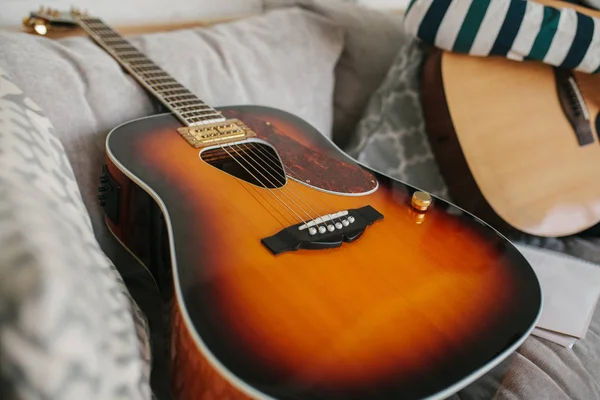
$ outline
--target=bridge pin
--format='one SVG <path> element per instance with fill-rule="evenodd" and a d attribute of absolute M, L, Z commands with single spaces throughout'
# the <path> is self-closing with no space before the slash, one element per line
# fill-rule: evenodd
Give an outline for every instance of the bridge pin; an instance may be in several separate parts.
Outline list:
<path fill-rule="evenodd" d="M 343 226 L 342 223 L 338 222 L 335 224 L 335 227 L 338 229 L 342 229 Z"/>
<path fill-rule="evenodd" d="M 327 228 L 330 232 L 333 232 L 335 229 L 334 225 L 328 225 Z"/>
<path fill-rule="evenodd" d="M 349 225 L 349 223 L 347 219 L 346 219 L 342 220 L 343 227 L 344 225 L 345 227 Z"/>
<path fill-rule="evenodd" d="M 325 226 L 319 226 L 318 230 L 321 234 L 326 232 L 327 228 L 326 230 Z"/>
<path fill-rule="evenodd" d="M 352 216 L 349 216 L 348 219 L 349 223 L 353 223 L 355 220 L 356 219 Z"/>
<path fill-rule="evenodd" d="M 317 229 L 313 227 L 310 227 L 309 230 L 308 229 L 310 235 L 315 235 L 317 233 Z"/>

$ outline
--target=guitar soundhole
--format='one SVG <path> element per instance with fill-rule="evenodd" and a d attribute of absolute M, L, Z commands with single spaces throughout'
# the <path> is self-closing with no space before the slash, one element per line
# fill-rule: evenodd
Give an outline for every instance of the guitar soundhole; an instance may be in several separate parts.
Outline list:
<path fill-rule="evenodd" d="M 285 172 L 278 156 L 272 147 L 262 143 L 256 142 L 245 142 L 229 145 L 224 145 L 220 147 L 206 150 L 201 153 L 202 160 L 226 173 L 259 187 L 272 189 L 284 186 L 286 182 Z"/>

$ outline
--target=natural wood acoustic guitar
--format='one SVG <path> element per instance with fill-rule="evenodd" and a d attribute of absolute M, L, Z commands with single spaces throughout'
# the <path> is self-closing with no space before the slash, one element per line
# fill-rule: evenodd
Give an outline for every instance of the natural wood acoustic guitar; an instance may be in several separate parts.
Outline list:
<path fill-rule="evenodd" d="M 106 164 L 101 179 L 100 195 L 110 230 L 151 272 L 170 307 L 172 389 L 175 399 L 304 399 L 308 400 L 445 398 L 477 379 L 513 352 L 527 338 L 539 316 L 541 301 L 540 287 L 533 270 L 517 249 L 487 224 L 451 204 L 368 169 L 351 159 L 308 123 L 285 111 L 255 105 L 211 108 L 99 19 L 75 12 L 65 13 L 44 10 L 32 14 L 28 22 L 43 31 L 40 25 L 79 26 L 171 112 L 127 122 L 111 131 L 106 140 Z"/>
<path fill-rule="evenodd" d="M 534 235 L 552 237 L 572 235 L 600 223 L 600 141 L 598 137 L 600 100 L 600 76 L 557 69 L 540 62 L 520 62 L 501 57 L 480 57 L 448 52 L 433 51 L 426 62 L 422 79 L 424 116 L 431 145 L 449 190 L 452 201 L 505 232 L 513 228 Z M 565 3 L 544 1 L 556 7 L 572 7 L 589 15 L 600 16 L 599 12 Z"/>

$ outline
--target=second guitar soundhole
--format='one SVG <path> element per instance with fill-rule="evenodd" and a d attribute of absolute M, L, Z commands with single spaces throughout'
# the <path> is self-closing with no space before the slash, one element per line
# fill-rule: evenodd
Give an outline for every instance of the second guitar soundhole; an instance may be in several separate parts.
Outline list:
<path fill-rule="evenodd" d="M 263 143 L 253 141 L 233 144 L 229 144 L 216 148 L 204 150 L 201 154 L 201 159 L 222 171 L 259 187 L 271 189 L 283 187 L 286 182 L 286 175 L 280 160 L 278 156 L 272 147 Z"/>

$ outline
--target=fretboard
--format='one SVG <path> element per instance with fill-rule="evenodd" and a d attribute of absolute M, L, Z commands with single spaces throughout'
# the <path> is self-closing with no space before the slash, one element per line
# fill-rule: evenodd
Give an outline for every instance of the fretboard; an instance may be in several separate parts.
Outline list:
<path fill-rule="evenodd" d="M 202 101 L 142 53 L 118 33 L 100 20 L 96 18 L 79 18 L 79 25 L 102 47 L 114 58 L 138 81 L 185 124 L 189 126 L 194 126 L 226 120 L 222 114 Z"/>

